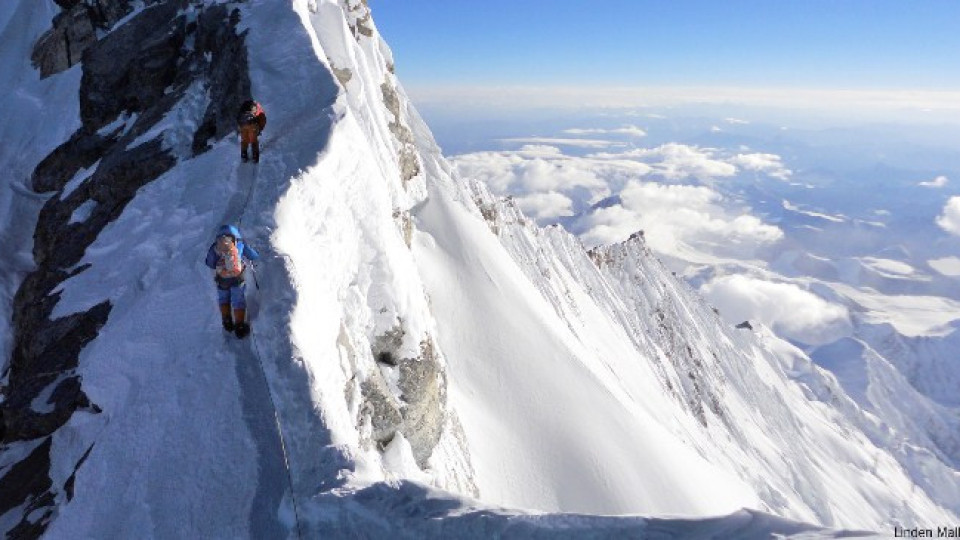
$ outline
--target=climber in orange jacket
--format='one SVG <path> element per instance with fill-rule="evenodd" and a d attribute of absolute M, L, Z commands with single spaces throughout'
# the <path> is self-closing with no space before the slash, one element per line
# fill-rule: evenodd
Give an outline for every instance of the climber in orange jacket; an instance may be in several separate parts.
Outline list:
<path fill-rule="evenodd" d="M 241 158 L 243 162 L 248 162 L 248 147 L 252 145 L 253 149 L 252 154 L 252 158 L 255 163 L 259 163 L 259 157 L 260 151 L 258 138 L 266 124 L 266 116 L 261 106 L 257 101 L 249 100 L 242 104 L 240 112 L 237 118 L 238 128 L 241 139 Z"/>

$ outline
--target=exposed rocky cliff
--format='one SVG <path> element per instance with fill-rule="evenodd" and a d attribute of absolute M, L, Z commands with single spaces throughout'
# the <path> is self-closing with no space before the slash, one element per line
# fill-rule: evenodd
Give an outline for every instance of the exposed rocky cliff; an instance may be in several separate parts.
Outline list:
<path fill-rule="evenodd" d="M 111 316 L 111 303 L 106 300 L 83 312 L 52 319 L 52 313 L 61 296 L 60 284 L 90 267 L 77 264 L 105 226 L 115 220 L 142 187 L 160 177 L 179 161 L 206 151 L 208 141 L 219 139 L 233 131 L 233 114 L 248 96 L 250 87 L 243 34 L 238 31 L 239 11 L 224 5 L 209 5 L 181 0 L 142 4 L 125 0 L 57 0 L 63 11 L 52 20 L 52 27 L 35 45 L 33 59 L 43 76 L 53 76 L 81 62 L 83 74 L 79 97 L 82 127 L 36 166 L 31 178 L 34 191 L 51 195 L 40 212 L 34 235 L 35 270 L 25 278 L 15 297 L 13 312 L 14 344 L 6 375 L 6 396 L 0 408 L 0 434 L 4 443 L 31 441 L 39 442 L 27 456 L 8 465 L 0 479 L 0 515 L 24 503 L 23 519 L 10 533 L 15 537 L 39 536 L 49 521 L 56 499 L 70 496 L 70 485 L 53 485 L 48 475 L 50 436 L 76 412 L 95 414 L 101 410 L 87 398 L 76 370 L 79 353 Z M 208 104 L 202 117 L 189 127 L 188 144 L 177 144 L 176 133 L 162 127 L 162 121 L 189 92 L 202 92 Z"/>
<path fill-rule="evenodd" d="M 137 255 L 90 256 L 90 247 L 104 242 L 111 225 L 130 222 L 128 207 L 152 185 L 185 179 L 187 169 L 234 131 L 239 103 L 252 97 L 283 101 L 285 112 L 274 107 L 264 144 L 273 145 L 266 163 L 260 163 L 265 186 L 290 186 L 322 150 L 331 117 L 324 111 L 310 121 L 302 111 L 323 111 L 325 96 L 346 95 L 369 140 L 361 140 L 383 168 L 364 175 L 377 193 L 387 193 L 382 231 L 371 229 L 365 252 L 388 251 L 381 262 L 362 260 L 344 270 L 358 275 L 349 293 L 370 298 L 368 306 L 351 306 L 343 318 L 355 321 L 339 342 L 348 352 L 340 405 L 349 407 L 360 448 L 379 456 L 401 435 L 418 467 L 427 469 L 446 425 L 457 421 L 447 414 L 444 358 L 429 327 L 424 292 L 411 304 L 402 278 L 392 274 L 396 265 L 412 267 L 410 207 L 421 201 L 425 190 L 418 151 L 408 124 L 408 103 L 398 90 L 390 57 L 373 27 L 369 7 L 362 1 L 306 3 L 315 23 L 330 30 L 319 35 L 328 58 L 300 59 L 301 64 L 281 69 L 280 64 L 296 56 L 289 51 L 274 57 L 260 46 L 259 59 L 275 81 L 279 72 L 290 79 L 271 91 L 261 79 L 262 96 L 251 96 L 249 38 L 248 3 L 211 0 L 56 0 L 57 13 L 31 46 L 30 63 L 43 81 L 81 74 L 78 94 L 80 126 L 31 167 L 29 188 L 44 201 L 33 232 L 33 269 L 23 277 L 12 304 L 12 352 L 6 366 L 0 413 L 0 529 L 20 538 L 42 535 L 77 490 L 89 489 L 77 475 L 84 464 L 123 469 L 112 450 L 96 452 L 102 433 L 93 429 L 77 437 L 75 415 L 105 418 L 97 426 L 136 416 L 135 405 L 152 406 L 142 395 L 136 404 L 96 404 L 87 395 L 83 374 L 104 357 L 81 365 L 81 353 L 102 340 L 103 329 L 126 323 L 112 319 L 118 311 L 115 297 L 89 298 L 95 287 L 76 285 L 90 274 L 107 275 L 116 288 L 134 287 L 144 296 L 166 262 L 156 260 L 144 275 L 117 276 Z M 244 408 L 259 416 L 277 406 L 277 426 L 255 425 L 260 474 L 270 474 L 265 486 L 282 477 L 273 469 L 281 421 L 291 421 L 290 457 L 291 488 L 341 485 L 338 468 L 350 468 L 350 452 L 338 447 L 316 448 L 326 427 L 318 426 L 309 392 L 301 387 L 313 374 L 288 366 L 276 377 L 274 395 L 261 394 L 260 379 L 244 380 L 246 393 L 253 386 L 261 401 Z M 209 203 L 225 205 L 213 219 L 237 220 L 249 204 L 257 205 L 254 168 L 233 176 L 249 183 L 242 196 L 181 194 L 157 215 L 174 214 Z M 292 362 L 298 337 L 284 333 L 296 294 L 287 302 L 278 297 L 259 323 L 275 325 L 277 343 L 262 335 L 259 347 L 274 347 L 279 363 Z M 299 117 L 284 121 L 285 114 L 297 110 L 286 91 L 316 76 Z M 313 55 L 302 27 L 274 20 L 283 39 L 301 39 L 295 49 Z M 276 171 L 269 161 L 287 151 L 291 170 Z M 143 359 L 139 350 L 134 358 L 115 359 L 135 371 Z M 73 291 L 86 296 L 82 308 L 63 300 Z M 161 365 L 176 361 L 176 352 L 160 350 Z M 284 256 L 261 243 L 261 252 L 272 261 Z M 263 11 L 294 15 L 288 6 L 266 6 Z M 133 469 L 139 475 L 165 462 L 156 460 Z M 270 276 L 290 288 L 280 264 Z M 302 405 L 310 418 L 283 418 Z M 174 374 L 170 392 L 180 392 L 183 374 Z M 279 190 L 262 200 L 264 206 L 278 205 Z M 366 206 L 356 214 L 380 227 Z M 257 357 L 237 352 L 246 367 Z M 377 85 L 366 85 L 357 75 L 377 78 Z M 260 517 L 258 528 L 275 521 L 275 516 Z M 265 505 L 258 511 L 269 516 L 277 508 Z M 204 166 L 200 170 L 224 172 L 223 167 Z M 244 488 L 258 485 L 245 477 Z M 326 456 L 318 465 L 316 451 Z"/>

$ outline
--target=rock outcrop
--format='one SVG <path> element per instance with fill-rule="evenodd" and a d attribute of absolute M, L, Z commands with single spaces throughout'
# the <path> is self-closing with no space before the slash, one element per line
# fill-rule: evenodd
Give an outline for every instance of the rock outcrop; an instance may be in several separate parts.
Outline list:
<path fill-rule="evenodd" d="M 0 513 L 24 503 L 31 509 L 14 529 L 17 537 L 39 537 L 54 516 L 54 495 L 72 490 L 73 475 L 67 485 L 53 485 L 49 473 L 51 435 L 77 411 L 100 412 L 85 394 L 77 370 L 79 353 L 97 334 L 110 315 L 111 305 L 107 298 L 86 311 L 51 320 L 59 295 L 60 283 L 90 267 L 81 263 L 84 253 L 108 223 L 115 220 L 142 187 L 162 176 L 179 161 L 206 151 L 210 141 L 222 138 L 234 130 L 234 115 L 242 101 L 249 98 L 250 87 L 243 33 L 238 32 L 239 10 L 220 4 L 208 6 L 184 0 L 149 3 L 134 13 L 134 3 L 124 0 L 57 0 L 63 11 L 54 18 L 53 28 L 36 43 L 32 59 L 44 77 L 56 74 L 81 61 L 83 71 L 80 94 L 82 127 L 36 166 L 31 180 L 34 191 L 54 194 L 41 209 L 34 235 L 35 270 L 25 278 L 14 299 L 14 345 L 8 369 L 6 395 L 0 407 L 0 435 L 5 446 L 18 441 L 41 441 L 25 458 L 9 463 L 0 480 Z M 210 96 L 185 149 L 173 144 L 158 124 L 194 88 Z M 83 220 L 75 219 L 81 205 L 90 210 Z"/>
<path fill-rule="evenodd" d="M 360 387 L 363 403 L 360 410 L 361 422 L 369 420 L 371 429 L 370 438 L 382 448 L 391 442 L 399 431 L 409 442 L 418 465 L 424 469 L 440 438 L 445 420 L 446 394 L 446 376 L 432 340 L 429 336 L 420 345 L 420 355 L 413 358 L 398 358 L 396 351 L 402 343 L 403 333 L 391 332 L 376 340 L 374 354 L 379 367 L 370 372 Z M 398 394 L 392 391 L 382 370 L 397 370 L 388 377 L 397 380 Z"/>
<path fill-rule="evenodd" d="M 98 41 L 97 32 L 108 30 L 132 10 L 129 0 L 54 0 L 64 10 L 53 20 L 53 27 L 38 40 L 33 50 L 32 61 L 41 73 L 41 77 L 47 77 L 63 71 L 80 62 L 84 52 Z"/>
<path fill-rule="evenodd" d="M 389 112 L 394 116 L 394 120 L 389 123 L 389 128 L 396 139 L 399 146 L 398 155 L 398 161 L 403 181 L 408 182 L 419 174 L 421 170 L 419 158 L 414 139 L 413 134 L 402 118 L 400 103 L 396 90 L 389 82 L 384 82 L 381 86 L 384 104 Z"/>

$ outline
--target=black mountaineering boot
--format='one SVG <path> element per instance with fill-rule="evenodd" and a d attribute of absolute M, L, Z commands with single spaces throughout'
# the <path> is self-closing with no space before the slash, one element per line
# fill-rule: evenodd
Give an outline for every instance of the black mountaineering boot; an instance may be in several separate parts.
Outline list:
<path fill-rule="evenodd" d="M 234 328 L 236 336 L 241 339 L 245 338 L 250 332 L 250 327 L 245 320 L 245 309 L 234 309 L 234 322 L 235 320 Z"/>
<path fill-rule="evenodd" d="M 245 338 L 250 332 L 250 326 L 244 322 L 240 322 L 235 325 L 235 335 L 240 339 Z"/>
<path fill-rule="evenodd" d="M 235 326 L 231 315 L 230 304 L 220 305 L 220 310 L 222 318 L 222 322 L 224 330 L 228 332 L 233 332 Z"/>

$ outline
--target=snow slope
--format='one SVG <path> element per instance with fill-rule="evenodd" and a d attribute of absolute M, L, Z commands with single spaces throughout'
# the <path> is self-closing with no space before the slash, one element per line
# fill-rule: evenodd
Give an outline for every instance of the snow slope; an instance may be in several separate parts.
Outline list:
<path fill-rule="evenodd" d="M 149 130 L 177 159 L 175 166 L 145 186 L 84 252 L 78 272 L 62 282 L 52 318 L 64 318 L 109 299 L 110 317 L 80 354 L 77 370 L 94 408 L 79 410 L 49 437 L 3 442 L 0 475 L 49 445 L 49 497 L 17 501 L 0 519 L 4 532 L 21 521 L 44 526 L 48 537 L 288 537 L 327 534 L 485 537 L 491 535 L 710 535 L 835 534 L 761 513 L 833 527 L 886 530 L 893 526 L 956 521 L 960 501 L 947 480 L 933 485 L 923 479 L 952 474 L 936 461 L 919 468 L 849 399 L 836 381 L 791 347 L 762 330 L 756 334 L 730 328 L 650 254 L 640 238 L 590 252 L 561 230 L 533 227 L 514 206 L 456 177 L 393 75 L 393 61 L 362 0 L 272 0 L 233 3 L 248 48 L 250 87 L 269 115 L 260 165 L 240 164 L 232 137 L 212 141 L 209 151 L 192 154 L 185 142 L 210 102 L 202 86 L 194 86 Z M 0 166 L 18 165 L 25 174 L 78 126 L 76 102 L 81 65 L 38 82 L 24 56 L 55 10 L 28 10 L 31 0 L 0 7 L 4 41 L 18 29 L 8 57 L 16 88 L 27 104 L 49 94 L 55 107 L 24 106 L 25 128 L 10 139 L 27 151 L 0 154 Z M 220 330 L 213 285 L 202 259 L 218 225 L 236 221 L 263 258 L 247 281 L 254 335 L 240 342 Z M 11 295 L 27 266 L 30 229 L 5 225 L 3 243 L 20 266 L 3 267 L 5 294 Z M 75 181 L 42 198 L 14 184 L 15 177 L 4 184 L 0 203 L 21 221 L 37 219 L 35 200 L 78 189 Z M 598 517 L 612 514 L 685 516 L 689 521 Z M 44 410 L 54 389 L 51 383 L 30 406 Z M 182 16 L 218 3 L 190 2 Z M 4 322 L 4 348 L 14 336 Z"/>
<path fill-rule="evenodd" d="M 623 245 L 595 251 L 589 259 L 577 240 L 557 227 L 540 229 L 530 224 L 511 203 L 494 201 L 478 185 L 477 194 L 484 217 L 488 215 L 501 240 L 551 305 L 544 306 L 562 316 L 574 341 L 593 349 L 576 359 L 618 399 L 619 414 L 591 405 L 591 412 L 658 423 L 722 470 L 750 486 L 765 508 L 791 517 L 835 525 L 888 524 L 908 492 L 893 495 L 900 485 L 913 484 L 904 468 L 884 449 L 896 441 L 880 436 L 873 420 L 859 411 L 829 375 L 816 368 L 801 352 L 766 333 L 759 339 L 750 333 L 726 327 L 706 305 L 652 257 L 638 236 Z M 498 363 L 488 371 L 517 371 L 516 362 L 526 367 L 539 357 L 548 367 L 534 366 L 526 376 L 490 376 L 485 386 L 470 365 L 470 377 L 452 377 L 454 387 L 468 380 L 469 408 L 483 404 L 489 425 L 513 421 L 516 432 L 542 437 L 537 426 L 551 420 L 566 427 L 568 438 L 580 437 L 610 451 L 625 434 L 605 429 L 601 422 L 567 423 L 570 413 L 552 400 L 514 406 L 519 414 L 503 413 L 508 404 L 546 385 L 548 395 L 563 395 L 548 384 L 570 392 L 569 376 L 557 366 L 555 337 L 543 341 L 542 332 L 521 330 L 520 336 L 499 325 L 495 334 L 511 336 L 505 343 L 536 342 L 519 355 L 486 354 L 484 363 Z M 680 497 L 685 485 L 693 485 L 700 504 L 709 502 L 710 477 L 699 471 L 687 479 L 682 473 L 694 460 L 678 452 L 672 454 L 671 489 Z M 554 484 L 567 463 L 558 459 L 546 482 L 517 482 L 500 503 L 517 505 L 516 494 L 538 490 L 542 506 L 544 493 L 564 491 Z M 620 460 L 605 455 L 603 465 L 619 469 L 615 477 L 632 468 L 648 479 L 660 474 L 657 462 Z M 497 449 L 471 445 L 475 464 L 485 457 L 502 470 L 510 466 Z M 457 346 L 479 342 L 474 325 L 466 325 Z M 483 267 L 483 274 L 502 287 L 489 268 L 490 256 L 470 261 Z M 441 337 L 458 318 L 452 311 L 440 317 Z M 909 522 L 926 512 L 942 516 L 930 500 L 926 511 L 894 518 Z M 469 283 L 449 297 L 454 305 L 475 286 Z M 538 446 L 551 448 L 568 440 L 555 434 Z M 460 267 L 457 280 L 446 281 L 459 285 L 471 271 Z M 724 482 L 727 498 L 737 497 L 734 483 Z M 496 320 L 481 315 L 486 333 Z M 955 506 L 957 500 L 948 489 L 942 498 Z M 955 479 L 955 472 L 940 465 L 940 473 Z M 589 377 L 579 376 L 576 386 L 589 385 Z M 451 355 L 451 372 L 460 367 Z M 500 482 L 510 476 L 493 475 Z M 617 480 L 607 480 L 608 491 Z M 657 440 L 668 445 L 669 436 Z"/>
<path fill-rule="evenodd" d="M 49 2 L 36 5 L 19 2 L 6 2 L 0 9 L 0 39 L 4 50 L 0 58 L 0 67 L 7 75 L 0 80 L 0 89 L 5 97 L 7 120 L 11 126 L 5 131 L 0 151 L 0 163 L 5 171 L 4 181 L 0 183 L 0 241 L 7 256 L 0 257 L 0 319 L 10 321 L 12 299 L 23 276 L 34 265 L 31 257 L 33 222 L 46 197 L 32 192 L 29 187 L 30 173 L 36 164 L 80 126 L 78 95 L 81 74 L 78 66 L 56 77 L 42 80 L 30 64 L 30 51 L 35 40 L 49 25 L 58 8 Z M 12 348 L 12 337 L 6 322 L 0 328 L 0 354 L 7 359 Z M 56 103 L 57 107 L 48 107 L 48 103 Z"/>

